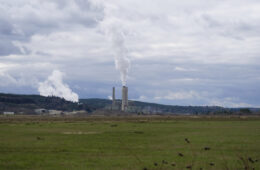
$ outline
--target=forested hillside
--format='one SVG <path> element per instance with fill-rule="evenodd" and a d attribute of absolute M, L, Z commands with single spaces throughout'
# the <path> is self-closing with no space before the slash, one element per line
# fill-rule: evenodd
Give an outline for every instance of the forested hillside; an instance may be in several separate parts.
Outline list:
<path fill-rule="evenodd" d="M 116 100 L 116 106 L 111 107 L 113 101 L 106 99 L 80 99 L 79 103 L 74 103 L 66 100 L 62 98 L 52 96 L 48 97 L 37 95 L 28 95 L 6 94 L 0 93 L 0 113 L 8 111 L 23 114 L 35 114 L 35 109 L 39 109 L 41 108 L 51 110 L 72 111 L 76 111 L 83 110 L 89 113 L 95 114 L 95 111 L 100 110 L 104 111 L 109 110 L 119 111 L 121 107 L 121 100 Z M 226 108 L 215 106 L 186 106 L 166 105 L 136 101 L 131 101 L 130 99 L 129 103 L 128 112 L 136 114 L 191 114 L 196 115 L 203 114 L 203 115 L 212 114 L 259 114 L 259 109 L 255 108 Z M 112 111 L 107 113 L 113 113 Z"/>
<path fill-rule="evenodd" d="M 65 111 L 82 110 L 91 111 L 90 107 L 86 105 L 88 104 L 82 105 L 77 104 L 79 103 L 74 103 L 66 100 L 62 98 L 52 96 L 48 97 L 46 97 L 38 95 L 26 95 L 6 94 L 0 93 L 0 111 L 25 112 L 23 113 L 33 113 L 35 109 L 43 108 L 46 109 L 52 109 Z"/>

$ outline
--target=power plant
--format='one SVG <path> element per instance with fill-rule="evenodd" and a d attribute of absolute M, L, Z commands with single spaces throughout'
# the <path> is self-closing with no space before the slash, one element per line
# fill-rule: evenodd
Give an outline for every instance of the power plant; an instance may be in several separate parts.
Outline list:
<path fill-rule="evenodd" d="M 128 107 L 128 87 L 124 86 L 122 88 L 122 98 L 121 107 L 121 111 L 127 111 Z M 116 104 L 115 93 L 115 87 L 113 87 L 112 92 L 112 109 L 116 108 Z"/>

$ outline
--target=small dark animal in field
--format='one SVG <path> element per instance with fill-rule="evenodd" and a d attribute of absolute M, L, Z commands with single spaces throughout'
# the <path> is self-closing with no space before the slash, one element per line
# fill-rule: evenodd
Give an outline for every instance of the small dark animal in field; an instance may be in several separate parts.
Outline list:
<path fill-rule="evenodd" d="M 252 163 L 256 162 L 250 157 L 247 159 Z"/>
<path fill-rule="evenodd" d="M 200 170 L 203 170 L 203 168 L 200 168 Z"/>
<path fill-rule="evenodd" d="M 37 137 L 36 139 L 39 140 L 43 140 L 45 139 L 38 136 Z"/>
<path fill-rule="evenodd" d="M 187 143 L 191 143 L 190 142 L 188 138 L 185 138 L 185 140 Z"/>
<path fill-rule="evenodd" d="M 168 164 L 168 162 L 164 160 L 162 160 L 163 165 L 164 164 Z"/>
<path fill-rule="evenodd" d="M 216 165 L 215 164 L 211 162 L 209 165 L 212 166 Z"/>
<path fill-rule="evenodd" d="M 257 158 L 255 161 L 256 162 L 258 162 Z"/>
<path fill-rule="evenodd" d="M 144 170 L 148 170 L 145 166 L 143 169 Z"/>
<path fill-rule="evenodd" d="M 185 156 L 181 153 L 179 153 L 177 154 L 181 157 Z"/>
<path fill-rule="evenodd" d="M 117 127 L 119 125 L 115 124 L 112 124 L 111 127 Z"/>
<path fill-rule="evenodd" d="M 192 165 L 189 165 L 185 167 L 188 169 L 192 169 Z"/>
<path fill-rule="evenodd" d="M 177 165 L 173 162 L 172 164 L 171 162 L 171 166 L 175 166 Z"/>
<path fill-rule="evenodd" d="M 158 162 L 157 164 L 155 161 L 154 166 L 158 166 Z"/>
<path fill-rule="evenodd" d="M 204 150 L 208 151 L 209 150 L 212 148 L 208 147 L 204 147 Z"/>

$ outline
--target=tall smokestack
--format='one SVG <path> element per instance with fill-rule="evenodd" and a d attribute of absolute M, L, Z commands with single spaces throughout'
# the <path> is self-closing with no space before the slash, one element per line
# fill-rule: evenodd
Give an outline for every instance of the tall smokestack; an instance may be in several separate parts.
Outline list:
<path fill-rule="evenodd" d="M 115 107 L 116 100 L 115 97 L 115 87 L 113 87 L 112 94 L 112 107 Z"/>
<path fill-rule="evenodd" d="M 122 105 L 121 109 L 122 111 L 126 111 L 128 107 L 128 87 L 124 86 L 122 88 Z"/>

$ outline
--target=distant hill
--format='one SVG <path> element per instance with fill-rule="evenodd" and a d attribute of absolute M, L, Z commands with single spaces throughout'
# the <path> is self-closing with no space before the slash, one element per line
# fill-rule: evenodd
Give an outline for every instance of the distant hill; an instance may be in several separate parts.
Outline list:
<path fill-rule="evenodd" d="M 260 114 L 260 108 L 227 108 L 216 106 L 183 106 L 171 105 L 167 105 L 152 103 L 143 102 L 137 101 L 133 101 L 129 100 L 129 107 L 128 112 L 139 113 L 160 114 L 195 114 L 193 115 L 202 114 L 254 114 Z M 96 110 L 103 109 L 111 109 L 111 107 L 112 101 L 107 99 L 80 99 L 80 103 L 87 104 Z M 115 109 L 120 109 L 121 104 L 121 100 L 116 100 L 117 105 Z"/>
<path fill-rule="evenodd" d="M 221 107 L 215 106 L 181 106 L 165 105 L 161 104 L 151 103 L 136 101 L 131 101 L 130 99 L 129 103 L 129 107 L 128 111 L 131 112 L 139 113 L 162 114 L 167 114 L 171 113 L 176 114 L 207 114 L 215 112 L 227 112 L 230 110 L 229 109 Z M 80 102 L 84 104 L 88 104 L 96 109 L 111 109 L 111 107 L 112 101 L 107 99 L 80 99 Z M 120 109 L 121 100 L 117 100 L 117 105 L 116 109 Z"/>
<path fill-rule="evenodd" d="M 0 111 L 4 111 L 21 112 L 32 114 L 34 113 L 34 109 L 42 108 L 47 109 L 61 110 L 65 111 L 82 110 L 91 111 L 90 107 L 86 105 L 79 105 L 78 103 L 74 103 L 66 100 L 62 98 L 51 96 L 53 97 L 46 97 L 38 95 L 24 95 L 10 94 L 6 94 L 0 93 Z"/>
<path fill-rule="evenodd" d="M 28 95 L 8 94 L 0 93 L 0 113 L 5 111 L 9 111 L 17 113 L 35 114 L 34 110 L 37 109 L 42 108 L 50 110 L 75 111 L 84 110 L 89 113 L 94 113 L 98 110 L 106 111 L 110 110 L 108 113 L 113 113 L 111 110 L 120 110 L 121 100 L 117 100 L 114 108 L 111 107 L 113 101 L 106 99 L 99 99 L 95 98 L 91 99 L 80 99 L 78 103 L 74 103 L 66 100 L 62 98 L 51 96 L 53 97 L 46 97 L 38 95 Z M 131 101 L 130 99 L 128 113 L 145 114 L 192 114 L 196 115 L 201 114 L 248 114 L 255 113 L 259 114 L 260 109 L 256 108 L 225 108 L 217 106 L 186 106 L 166 105 L 136 101 Z"/>

